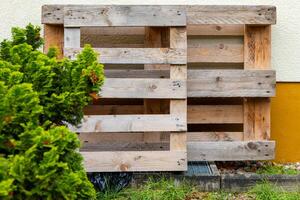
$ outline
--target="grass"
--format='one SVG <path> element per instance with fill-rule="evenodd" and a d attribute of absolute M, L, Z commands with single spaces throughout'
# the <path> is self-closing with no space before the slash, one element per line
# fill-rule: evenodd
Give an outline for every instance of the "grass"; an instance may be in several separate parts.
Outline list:
<path fill-rule="evenodd" d="M 261 174 L 273 175 L 276 174 L 292 175 L 296 175 L 300 174 L 300 171 L 295 169 L 285 168 L 284 166 L 278 165 L 266 165 L 262 167 L 256 171 L 256 173 Z"/>
<path fill-rule="evenodd" d="M 149 181 L 139 188 L 128 188 L 121 191 L 117 192 L 112 191 L 98 194 L 98 199 L 105 200 L 300 200 L 300 192 L 288 192 L 276 186 L 266 182 L 259 184 L 252 188 L 249 192 L 243 193 L 230 193 L 221 191 L 219 192 L 201 192 L 186 182 L 180 184 L 171 179 L 162 178 L 161 180 L 157 181 L 153 179 L 149 179 Z"/>

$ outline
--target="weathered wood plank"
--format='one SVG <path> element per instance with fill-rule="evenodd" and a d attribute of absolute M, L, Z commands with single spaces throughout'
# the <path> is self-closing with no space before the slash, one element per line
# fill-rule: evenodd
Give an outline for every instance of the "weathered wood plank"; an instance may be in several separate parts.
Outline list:
<path fill-rule="evenodd" d="M 63 54 L 64 38 L 64 27 L 61 25 L 57 25 L 45 24 L 44 27 L 44 38 L 45 42 L 43 51 L 46 53 L 48 52 L 49 48 L 54 47 L 58 49 L 58 58 L 63 58 Z"/>
<path fill-rule="evenodd" d="M 102 132 L 151 132 L 186 131 L 187 127 L 184 119 L 180 116 L 175 116 L 165 115 L 160 115 L 86 115 L 82 121 L 81 125 L 78 127 L 76 127 L 69 125 L 69 127 L 72 131 L 81 133 Z"/>
<path fill-rule="evenodd" d="M 113 142 L 100 142 L 97 144 L 82 143 L 80 150 L 81 151 L 87 152 L 87 151 L 91 152 L 108 151 L 158 151 L 169 151 L 169 142 L 163 141 L 165 142 L 148 142 L 150 141 L 142 142 L 121 142 L 117 140 Z"/>
<path fill-rule="evenodd" d="M 187 135 L 187 140 L 188 142 L 193 141 L 242 141 L 243 139 L 243 132 L 188 132 Z"/>
<path fill-rule="evenodd" d="M 276 24 L 276 7 L 272 6 L 248 6 L 216 5 L 198 5 L 182 6 L 181 4 L 180 9 L 184 9 L 186 13 L 187 22 L 186 23 L 191 25 L 204 24 Z M 42 9 L 42 23 L 47 24 L 64 24 L 64 15 L 63 8 L 71 5 L 44 5 Z M 160 17 L 162 15 L 158 15 L 154 17 L 160 20 L 165 20 L 164 16 Z M 182 15 L 180 16 L 176 16 L 176 20 L 181 17 L 186 17 Z M 152 12 L 148 12 L 149 14 L 153 14 L 153 10 Z M 166 6 L 168 7 L 175 7 L 173 6 Z M 165 6 L 159 6 L 160 8 Z M 106 14 L 104 12 L 102 15 Z"/>
<path fill-rule="evenodd" d="M 187 50 L 187 36 L 186 27 L 174 28 L 176 27 L 171 27 L 169 30 L 170 47 L 173 48 L 179 48 Z M 185 123 L 186 125 L 187 119 L 187 96 L 182 100 L 170 100 L 170 115 L 179 116 L 181 116 L 184 124 Z M 182 151 L 186 152 L 186 147 L 187 137 L 186 132 L 183 132 L 179 133 L 170 133 L 170 151 Z M 173 80 L 179 79 L 185 82 L 186 82 L 187 78 L 187 63 L 184 63 L 184 65 L 171 65 L 170 68 L 170 79 L 175 79 Z"/>
<path fill-rule="evenodd" d="M 244 59 L 243 54 L 243 44 L 228 44 L 224 43 L 226 40 L 222 42 L 218 43 L 204 44 L 200 44 L 200 46 L 198 47 L 191 47 L 191 45 L 195 45 L 195 40 L 190 39 L 189 42 L 189 46 L 187 55 L 188 57 L 188 63 L 239 63 L 243 63 Z"/>
<path fill-rule="evenodd" d="M 215 124 L 234 123 L 243 123 L 243 109 L 242 105 L 191 105 L 189 106 L 188 107 L 188 123 L 191 124 Z"/>
<path fill-rule="evenodd" d="M 276 24 L 276 7 L 272 6 L 255 6 L 233 5 L 187 5 L 187 24 L 193 25 L 200 24 Z"/>
<path fill-rule="evenodd" d="M 93 48 L 100 54 L 99 58 L 99 62 L 106 64 L 185 64 L 187 60 L 186 49 L 162 48 Z M 75 59 L 77 54 L 81 52 L 83 48 L 67 48 L 63 51 L 65 56 L 71 59 Z"/>
<path fill-rule="evenodd" d="M 275 95 L 275 86 L 276 82 L 275 77 L 275 71 L 271 70 L 210 70 L 190 70 L 188 73 L 188 97 L 270 97 Z"/>
<path fill-rule="evenodd" d="M 190 36 L 234 36 L 243 36 L 244 34 L 244 25 L 227 25 L 219 24 L 209 25 L 203 24 L 205 25 L 188 25 L 187 28 L 187 35 Z"/>
<path fill-rule="evenodd" d="M 82 143 L 85 143 L 93 145 L 97 145 L 103 143 L 112 143 L 118 141 L 118 142 L 127 143 L 140 143 L 145 142 L 144 139 L 144 132 L 140 132 L 122 133 L 110 133 L 101 132 L 97 133 L 83 133 L 79 134 L 79 138 Z M 161 142 L 169 142 L 169 135 L 171 135 L 167 132 L 165 132 L 161 134 Z"/>
<path fill-rule="evenodd" d="M 42 24 L 63 24 L 64 20 L 64 9 L 65 5 L 43 5 L 42 8 L 42 16 L 41 18 Z"/>
<path fill-rule="evenodd" d="M 108 78 L 169 78 L 170 76 L 169 70 L 161 70 L 157 69 L 151 70 L 136 70 L 132 69 L 118 70 L 111 70 L 107 69 L 106 71 L 105 69 L 105 76 Z"/>
<path fill-rule="evenodd" d="M 157 99 L 186 99 L 186 82 L 182 80 L 160 79 L 131 79 L 111 78 L 113 79 L 107 78 L 109 79 L 105 79 L 104 85 L 103 85 L 99 94 L 102 98 L 136 98 Z"/>
<path fill-rule="evenodd" d="M 226 25 L 221 24 L 217 25 L 188 25 L 187 28 L 187 35 L 190 36 L 210 36 L 212 35 L 217 36 L 243 36 L 244 34 L 244 25 Z M 81 27 L 82 35 L 109 36 L 144 36 L 146 33 L 145 27 L 123 27 Z M 162 28 L 160 27 L 154 27 L 157 28 Z"/>
<path fill-rule="evenodd" d="M 64 48 L 80 48 L 80 28 L 64 28 Z"/>
<path fill-rule="evenodd" d="M 176 152 L 162 151 L 146 151 L 142 152 L 134 151 L 129 151 L 125 152 L 119 151 L 113 152 L 81 152 L 84 159 L 84 165 L 87 172 L 107 172 L 130 171 L 185 171 L 187 168 L 186 152 L 174 151 Z"/>
<path fill-rule="evenodd" d="M 247 70 L 260 70 L 265 71 L 271 69 L 271 26 L 250 26 L 246 25 L 245 28 L 244 51 L 245 55 L 245 59 L 244 68 Z M 270 139 L 270 108 L 271 107 L 269 98 L 263 98 L 259 99 L 255 98 L 249 98 L 244 101 L 245 118 L 244 123 L 245 140 L 254 140 Z"/>
<path fill-rule="evenodd" d="M 166 6 L 134 5 L 112 5 L 108 6 L 104 5 L 75 5 L 71 6 L 64 6 L 64 26 L 67 27 L 99 26 L 186 26 L 186 17 L 185 8 L 181 6 Z"/>
<path fill-rule="evenodd" d="M 275 141 L 234 141 L 232 142 L 188 142 L 187 146 L 188 152 L 188 161 L 228 161 L 249 160 L 270 160 L 274 159 L 275 155 Z"/>

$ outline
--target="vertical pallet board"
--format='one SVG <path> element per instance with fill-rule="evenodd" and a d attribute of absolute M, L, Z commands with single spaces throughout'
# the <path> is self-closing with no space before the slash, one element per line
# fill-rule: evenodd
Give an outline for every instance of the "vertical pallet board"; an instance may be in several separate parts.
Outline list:
<path fill-rule="evenodd" d="M 245 25 L 244 44 L 244 60 L 245 58 L 244 66 L 245 70 L 267 70 L 271 68 L 271 25 L 263 26 L 259 26 Z M 244 140 L 266 140 L 270 138 L 270 98 L 245 98 L 244 103 Z"/>
<path fill-rule="evenodd" d="M 187 49 L 187 36 L 186 27 L 171 27 L 170 30 L 170 47 L 173 48 L 178 48 Z M 175 133 L 171 133 L 170 136 L 170 150 L 173 151 L 181 151 L 186 152 L 187 144 L 186 146 L 187 137 L 186 132 L 179 133 L 177 132 Z M 187 99 L 183 99 L 185 100 L 171 100 L 170 103 L 170 114 L 175 116 L 178 115 L 182 116 L 185 120 L 186 125 L 187 123 Z M 171 65 L 170 68 L 170 78 L 173 79 L 181 79 L 186 81 L 187 79 L 187 66 L 186 64 L 184 65 Z"/>
<path fill-rule="evenodd" d="M 62 58 L 63 56 L 64 37 L 64 29 L 63 25 L 59 25 L 45 24 L 44 27 L 44 38 L 45 42 L 43 51 L 46 53 L 47 51 L 48 53 L 49 48 L 54 47 L 56 47 L 58 50 L 58 58 Z"/>

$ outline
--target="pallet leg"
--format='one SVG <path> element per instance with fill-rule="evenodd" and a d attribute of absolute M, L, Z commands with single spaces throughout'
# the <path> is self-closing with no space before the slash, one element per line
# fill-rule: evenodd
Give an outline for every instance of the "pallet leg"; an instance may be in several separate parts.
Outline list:
<path fill-rule="evenodd" d="M 246 70 L 257 69 L 265 70 L 271 68 L 271 26 L 254 26 L 246 25 L 244 32 L 244 67 Z M 270 138 L 270 98 L 246 98 L 244 101 L 244 140 L 264 140 Z"/>
<path fill-rule="evenodd" d="M 47 53 L 50 47 L 54 47 L 58 48 L 58 58 L 63 58 L 64 37 L 64 29 L 63 25 L 55 25 L 45 24 L 44 27 L 44 38 L 45 42 L 43 51 L 45 52 L 43 53 Z"/>

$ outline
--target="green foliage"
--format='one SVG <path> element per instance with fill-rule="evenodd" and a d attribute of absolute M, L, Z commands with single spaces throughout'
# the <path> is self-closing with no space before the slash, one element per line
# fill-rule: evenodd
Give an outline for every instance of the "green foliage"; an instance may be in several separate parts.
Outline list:
<path fill-rule="evenodd" d="M 76 134 L 68 130 L 63 124 L 67 123 L 77 125 L 83 117 L 83 109 L 92 99 L 88 96 L 93 92 L 99 92 L 104 80 L 103 67 L 97 60 L 97 55 L 90 46 L 86 46 L 81 54 L 79 54 L 77 60 L 71 61 L 67 59 L 56 60 L 56 49 L 51 49 L 46 55 L 37 50 L 43 43 L 40 33 L 40 28 L 29 24 L 25 29 L 17 28 L 12 28 L 12 40 L 4 40 L 0 47 L 0 199 L 96 199 L 96 194 L 94 188 L 88 180 L 82 164 L 82 156 L 76 151 L 80 144 Z"/>
<path fill-rule="evenodd" d="M 287 168 L 282 165 L 276 165 L 266 164 L 257 170 L 256 173 L 261 174 L 266 174 L 271 175 L 278 174 L 291 175 L 295 175 L 300 174 L 300 171 L 296 169 Z"/>
<path fill-rule="evenodd" d="M 183 183 L 176 183 L 174 180 L 170 179 L 163 178 L 158 181 L 154 181 L 156 180 L 150 178 L 147 182 L 146 184 L 139 188 L 129 188 L 122 191 L 118 193 L 119 192 L 111 191 L 107 191 L 104 193 L 98 193 L 98 199 L 105 200 L 180 200 L 185 199 L 192 189 L 189 184 Z"/>
<path fill-rule="evenodd" d="M 300 198 L 300 192 L 288 192 L 274 185 L 267 182 L 265 182 L 255 186 L 249 193 L 254 195 L 256 200 L 299 200 Z"/>

